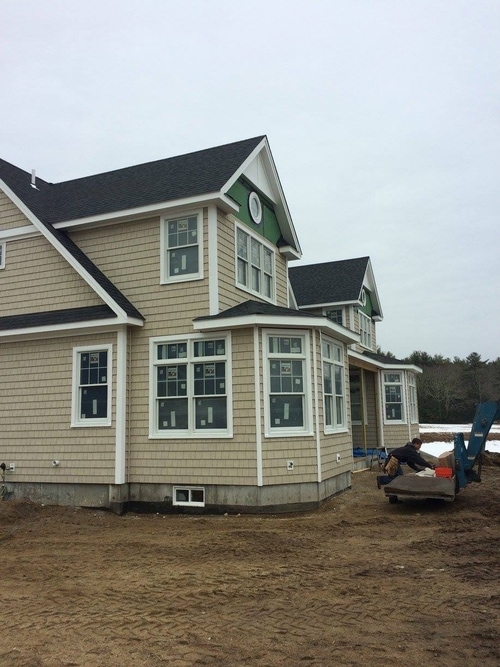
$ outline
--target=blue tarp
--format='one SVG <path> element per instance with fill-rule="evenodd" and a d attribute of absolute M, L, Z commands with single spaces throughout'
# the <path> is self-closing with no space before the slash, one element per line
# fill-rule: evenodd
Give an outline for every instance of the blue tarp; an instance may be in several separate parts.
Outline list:
<path fill-rule="evenodd" d="M 356 457 L 380 457 L 381 459 L 385 459 L 386 455 L 384 451 L 376 448 L 372 449 L 368 448 L 365 453 L 365 450 L 359 447 L 353 449 L 353 456 Z"/>

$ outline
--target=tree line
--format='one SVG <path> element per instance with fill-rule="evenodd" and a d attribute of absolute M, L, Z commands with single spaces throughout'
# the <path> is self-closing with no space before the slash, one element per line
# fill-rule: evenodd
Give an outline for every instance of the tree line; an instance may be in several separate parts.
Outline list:
<path fill-rule="evenodd" d="M 500 400 L 500 357 L 493 361 L 483 360 L 480 354 L 473 352 L 464 359 L 456 357 L 452 360 L 441 355 L 432 356 L 423 351 L 415 351 L 403 360 L 418 366 L 424 371 L 417 375 L 417 384 L 419 411 L 419 419 L 421 423 L 468 423 L 473 420 L 477 404 L 484 401 Z"/>

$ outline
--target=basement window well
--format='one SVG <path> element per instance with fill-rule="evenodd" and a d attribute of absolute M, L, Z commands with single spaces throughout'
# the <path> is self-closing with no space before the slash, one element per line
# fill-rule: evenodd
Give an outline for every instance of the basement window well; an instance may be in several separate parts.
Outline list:
<path fill-rule="evenodd" d="M 205 507 L 205 490 L 201 487 L 174 487 L 173 492 L 173 506 L 180 506 Z"/>

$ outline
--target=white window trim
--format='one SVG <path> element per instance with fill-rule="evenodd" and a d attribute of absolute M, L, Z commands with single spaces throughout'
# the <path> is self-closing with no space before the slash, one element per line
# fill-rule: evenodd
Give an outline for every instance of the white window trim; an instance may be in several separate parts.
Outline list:
<path fill-rule="evenodd" d="M 414 373 L 407 373 L 408 383 L 408 395 L 409 405 L 410 423 L 414 424 L 419 423 L 418 406 L 418 397 L 417 388 L 416 377 Z"/>
<path fill-rule="evenodd" d="M 72 387 L 72 404 L 71 427 L 85 427 L 89 428 L 107 426 L 111 426 L 112 422 L 112 385 L 113 371 L 112 344 L 101 345 L 83 346 L 73 348 L 73 364 Z M 80 394 L 79 390 L 80 386 L 80 354 L 93 351 L 107 351 L 108 355 L 107 384 L 108 390 L 107 413 L 106 418 L 94 419 L 82 419 L 80 416 Z"/>
<path fill-rule="evenodd" d="M 231 334 L 213 334 L 200 334 L 174 335 L 150 338 L 150 359 L 149 364 L 150 368 L 149 389 L 149 439 L 200 439 L 229 438 L 233 437 L 232 385 L 232 365 Z M 227 428 L 223 429 L 189 430 L 175 430 L 161 431 L 157 428 L 156 399 L 156 376 L 155 369 L 159 365 L 156 353 L 157 345 L 185 341 L 192 347 L 194 341 L 211 340 L 215 338 L 224 339 L 226 352 L 224 359 L 226 366 L 226 381 L 227 389 L 226 393 L 227 403 Z M 194 357 L 190 354 L 187 358 L 189 367 L 193 363 Z M 188 393 L 188 400 L 192 400 L 193 396 Z"/>
<path fill-rule="evenodd" d="M 324 384 L 322 385 L 323 403 L 323 415 L 324 433 L 328 434 L 346 432 L 348 431 L 347 424 L 347 413 L 346 396 L 347 394 L 346 379 L 345 349 L 343 344 L 331 338 L 322 335 L 321 340 L 321 359 L 322 379 L 324 372 L 324 362 L 326 361 L 334 367 L 339 366 L 342 368 L 342 376 L 343 392 L 342 396 L 343 400 L 343 412 L 342 419 L 343 423 L 341 426 L 327 425 L 325 417 L 326 415 L 324 388 Z M 323 351 L 322 347 L 323 341 L 324 341 L 335 347 L 340 348 L 342 360 L 341 364 L 331 359 L 326 359 L 323 355 Z M 334 410 L 336 412 L 336 394 L 333 390 Z M 333 385 L 335 385 L 335 378 L 333 378 Z"/>
<path fill-rule="evenodd" d="M 177 485 L 173 487 L 172 502 L 174 506 L 204 507 L 205 507 L 205 498 L 206 496 L 204 487 L 197 487 L 185 485 Z M 176 501 L 176 492 L 180 490 L 187 491 L 189 495 L 190 501 Z M 192 491 L 203 491 L 203 501 L 201 502 L 191 500 L 192 495 Z"/>
<path fill-rule="evenodd" d="M 160 224 L 160 284 L 174 284 L 203 279 L 204 275 L 203 266 L 204 245 L 203 230 L 203 209 L 196 209 L 185 211 L 173 211 L 161 217 Z M 198 227 L 198 272 L 180 276 L 167 276 L 168 267 L 167 254 L 168 248 L 167 241 L 168 237 L 167 228 L 168 222 L 173 220 L 196 215 Z"/>
<path fill-rule="evenodd" d="M 270 303 L 276 304 L 276 248 L 263 237 L 252 232 L 250 228 L 244 225 L 235 222 L 234 240 L 235 270 L 235 283 L 237 288 Z M 253 290 L 251 287 L 244 285 L 238 281 L 238 229 L 257 241 L 271 252 L 272 256 L 272 283 L 271 296 L 269 297 L 263 293 Z M 249 270 L 248 275 L 249 282 L 251 283 L 251 273 Z M 250 257 L 247 265 L 251 268 Z M 262 274 L 264 273 L 262 266 Z"/>
<path fill-rule="evenodd" d="M 289 437 L 309 435 L 313 435 L 312 389 L 311 383 L 310 332 L 302 330 L 280 329 L 276 330 L 266 329 L 262 329 L 263 366 L 264 388 L 264 409 L 265 437 L 270 438 Z M 304 385 L 303 389 L 304 399 L 304 426 L 300 428 L 292 427 L 271 427 L 271 421 L 269 400 L 270 394 L 270 379 L 269 366 L 268 339 L 270 336 L 287 337 L 302 337 L 304 345 L 303 353 L 300 356 L 304 363 Z M 293 358 L 292 354 L 289 358 Z"/>
<path fill-rule="evenodd" d="M 342 307 L 332 308 L 334 307 L 330 307 L 328 308 L 323 308 L 323 314 L 328 320 L 333 322 L 337 324 L 342 324 L 340 325 L 345 326 L 345 309 Z M 341 317 L 342 321 L 343 322 L 339 323 L 334 320 L 330 320 L 328 317 L 327 313 L 333 311 L 340 311 L 341 313 Z"/>
<path fill-rule="evenodd" d="M 401 424 L 407 424 L 407 419 L 406 415 L 407 411 L 406 404 L 405 383 L 404 378 L 404 372 L 399 370 L 392 371 L 388 370 L 384 370 L 382 373 L 382 387 L 384 424 L 390 425 Z M 387 384 L 390 385 L 401 385 L 401 408 L 402 416 L 401 420 L 395 420 L 387 419 L 386 395 L 385 388 Z M 396 383 L 390 383 L 385 381 L 385 374 L 400 374 L 400 382 Z"/>
<path fill-rule="evenodd" d="M 0 269 L 4 269 L 5 267 L 6 244 L 5 242 L 0 242 Z"/>

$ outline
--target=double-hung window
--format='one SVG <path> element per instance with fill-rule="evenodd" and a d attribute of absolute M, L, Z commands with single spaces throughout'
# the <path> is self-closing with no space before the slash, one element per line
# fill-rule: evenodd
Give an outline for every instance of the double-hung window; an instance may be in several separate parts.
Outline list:
<path fill-rule="evenodd" d="M 188 337 L 182 340 L 166 339 L 153 339 L 152 344 L 152 367 L 151 390 L 153 401 L 151 413 L 151 436 L 156 437 L 230 435 L 229 387 L 228 380 L 231 376 L 229 366 L 229 337 L 199 338 Z"/>
<path fill-rule="evenodd" d="M 283 335 L 267 334 L 265 338 L 267 357 L 266 363 L 267 375 L 268 399 L 266 403 L 267 433 L 274 435 L 296 432 L 301 435 L 309 429 L 310 415 L 307 352 L 306 335 Z"/>
<path fill-rule="evenodd" d="M 237 226 L 236 231 L 236 281 L 238 286 L 252 293 L 270 300 L 274 300 L 275 281 L 274 256 L 273 250 L 257 238 Z"/>
<path fill-rule="evenodd" d="M 111 363 L 112 345 L 106 346 L 95 346 L 83 348 L 73 348 L 73 385 L 72 426 L 107 426 L 111 424 Z"/>
<path fill-rule="evenodd" d="M 6 245 L 4 242 L 0 242 L 0 269 L 1 269 L 5 268 L 5 255 Z"/>
<path fill-rule="evenodd" d="M 161 237 L 162 243 L 162 282 L 177 282 L 202 278 L 202 217 L 200 212 L 163 220 Z"/>
<path fill-rule="evenodd" d="M 323 393 L 324 395 L 324 410 L 325 430 L 326 432 L 344 429 L 346 425 L 345 408 L 345 387 L 344 372 L 343 347 L 323 337 L 322 342 Z"/>
<path fill-rule="evenodd" d="M 392 373 L 384 373 L 384 386 L 385 408 L 385 415 L 386 421 L 404 421 L 403 397 L 402 376 L 400 372 L 396 372 Z"/>
<path fill-rule="evenodd" d="M 327 318 L 328 319 L 333 322 L 337 324 L 343 325 L 343 310 L 344 309 L 340 308 L 339 309 L 327 310 L 325 314 Z"/>
<path fill-rule="evenodd" d="M 371 338 L 371 319 L 363 312 L 359 311 L 359 319 L 360 339 L 361 345 L 371 350 L 372 345 Z"/>

